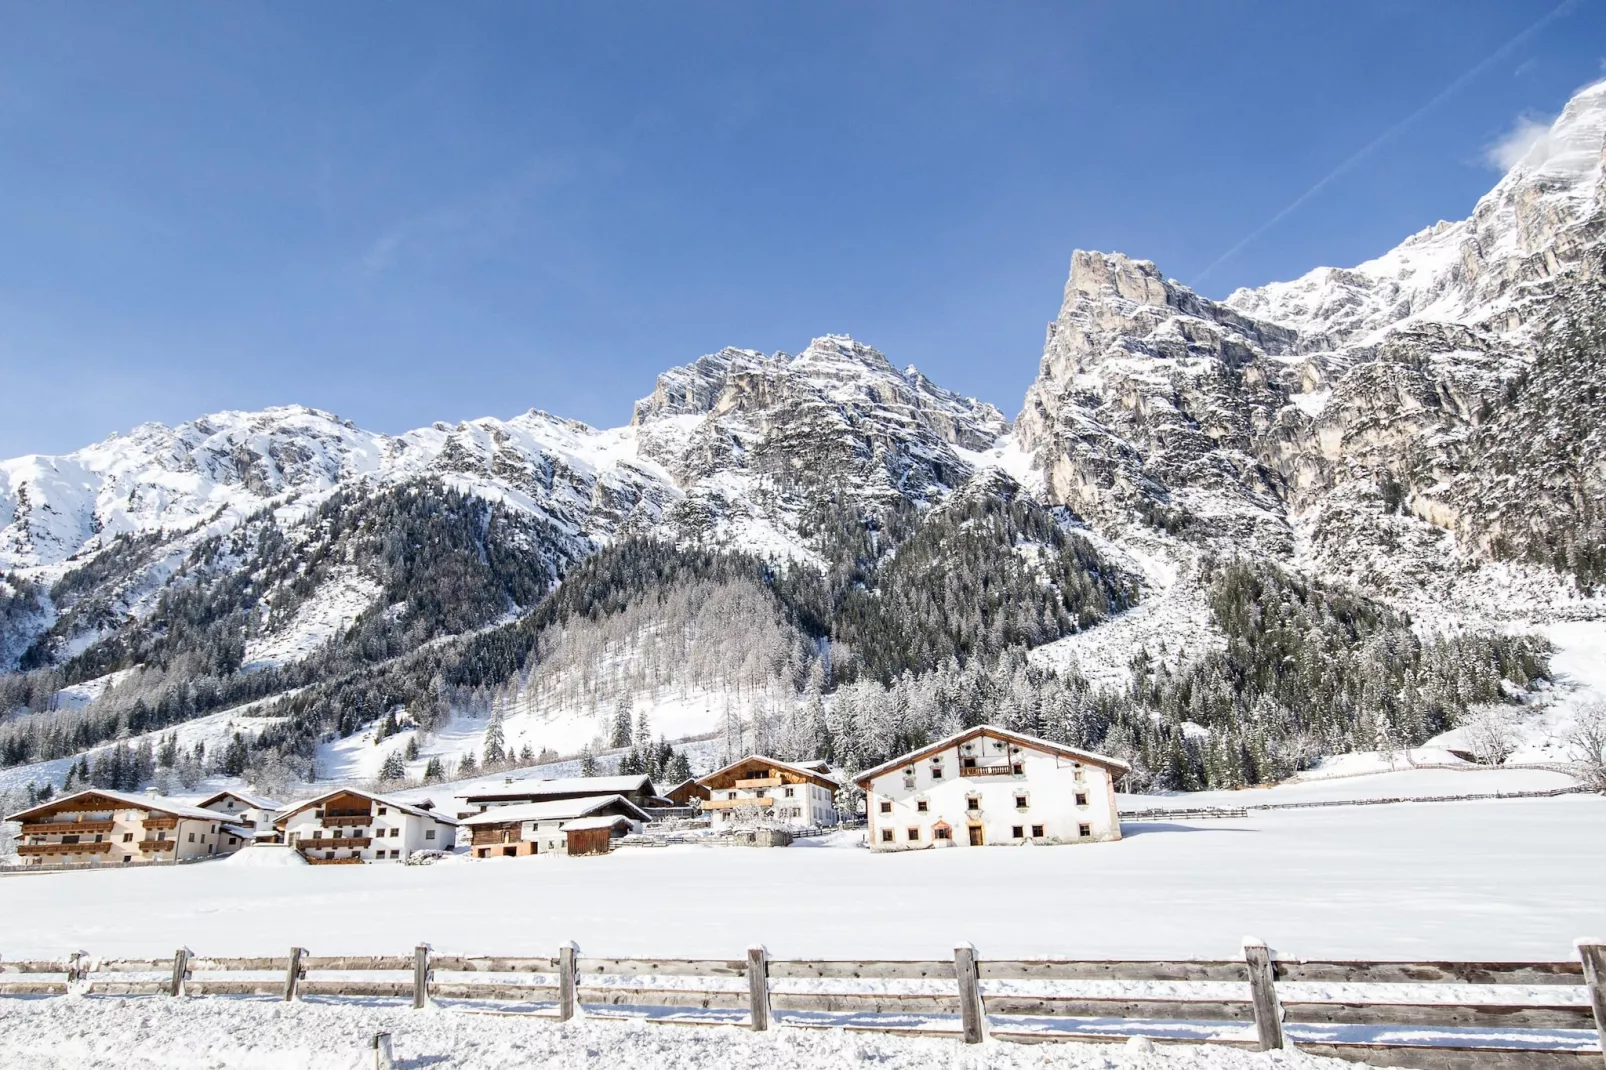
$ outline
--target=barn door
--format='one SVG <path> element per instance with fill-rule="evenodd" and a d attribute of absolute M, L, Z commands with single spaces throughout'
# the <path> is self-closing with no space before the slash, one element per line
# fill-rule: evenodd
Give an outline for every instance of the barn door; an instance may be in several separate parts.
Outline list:
<path fill-rule="evenodd" d="M 969 840 L 969 845 L 974 846 L 980 846 L 984 845 L 983 825 L 978 824 L 973 824 L 968 826 Z"/>

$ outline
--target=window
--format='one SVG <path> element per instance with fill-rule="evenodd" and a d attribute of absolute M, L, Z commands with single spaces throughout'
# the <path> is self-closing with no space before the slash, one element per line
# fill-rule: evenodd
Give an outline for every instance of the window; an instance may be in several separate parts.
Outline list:
<path fill-rule="evenodd" d="M 786 787 L 784 790 L 784 797 L 789 798 L 794 797 L 794 788 L 790 787 Z"/>
<path fill-rule="evenodd" d="M 882 829 L 880 838 L 882 842 L 892 842 L 894 838 L 893 830 L 889 829 Z"/>
<path fill-rule="evenodd" d="M 156 838 L 159 842 L 165 840 L 166 835 L 165 831 L 158 831 Z"/>
<path fill-rule="evenodd" d="M 382 816 L 388 814 L 388 807 L 379 807 L 377 813 Z"/>
<path fill-rule="evenodd" d="M 313 839 L 323 839 L 323 830 L 319 829 L 313 830 Z"/>
<path fill-rule="evenodd" d="M 399 828 L 391 828 L 389 831 L 389 836 L 393 838 L 399 836 Z"/>
<path fill-rule="evenodd" d="M 436 838 L 436 830 L 430 829 L 425 831 L 425 840 L 432 840 Z"/>
<path fill-rule="evenodd" d="M 195 833 L 192 832 L 188 834 L 188 842 L 195 843 Z"/>
<path fill-rule="evenodd" d="M 1088 803 L 1088 798 L 1086 793 L 1079 793 L 1081 792 L 1075 794 L 1075 804 L 1079 806 L 1086 806 Z"/>
<path fill-rule="evenodd" d="M 1024 834 L 1024 830 L 1023 826 L 1012 826 L 1012 836 L 1015 838 L 1023 838 Z"/>
<path fill-rule="evenodd" d="M 1043 825 L 1031 825 L 1033 839 L 1034 838 L 1043 838 L 1045 834 Z"/>
<path fill-rule="evenodd" d="M 927 800 L 919 800 L 916 805 L 917 811 L 923 813 L 928 812 L 929 808 Z"/>
<path fill-rule="evenodd" d="M 907 839 L 912 842 L 918 841 L 920 837 L 918 827 L 911 827 L 907 829 Z"/>
<path fill-rule="evenodd" d="M 736 791 L 732 791 L 727 793 L 728 799 L 733 800 L 737 799 L 738 795 Z"/>
<path fill-rule="evenodd" d="M 943 767 L 939 764 L 934 764 L 931 768 L 931 778 L 934 780 L 939 780 L 943 779 Z"/>
<path fill-rule="evenodd" d="M 335 856 L 335 852 L 332 850 L 327 850 L 325 853 L 325 859 L 333 859 Z"/>
<path fill-rule="evenodd" d="M 237 845 L 238 841 L 237 837 L 231 836 L 229 838 L 229 845 Z"/>
<path fill-rule="evenodd" d="M 98 843 L 103 841 L 103 834 L 97 833 L 94 837 L 94 842 Z"/>
<path fill-rule="evenodd" d="M 969 797 L 967 800 L 967 811 L 977 812 L 980 811 L 980 799 L 977 797 Z"/>
<path fill-rule="evenodd" d="M 390 859 L 399 859 L 400 855 L 400 851 L 394 849 L 390 851 Z"/>
<path fill-rule="evenodd" d="M 1028 802 L 1027 796 L 1023 795 L 1015 795 L 1015 804 L 1016 808 L 1021 809 L 1027 808 Z"/>
<path fill-rule="evenodd" d="M 1091 836 L 1091 828 L 1089 824 L 1079 824 L 1078 829 L 1078 835 L 1081 837 L 1087 837 Z"/>
<path fill-rule="evenodd" d="M 122 842 L 126 843 L 133 841 L 134 837 L 133 833 L 124 833 L 122 837 Z"/>
<path fill-rule="evenodd" d="M 933 835 L 935 839 L 942 840 L 951 840 L 951 829 L 947 826 L 943 825 L 939 825 L 933 828 Z"/>
<path fill-rule="evenodd" d="M 127 863 L 131 862 L 132 855 L 123 855 L 123 862 Z"/>
<path fill-rule="evenodd" d="M 315 820 L 322 820 L 324 817 L 324 811 L 321 809 L 315 809 L 313 815 Z"/>
<path fill-rule="evenodd" d="M 892 812 L 892 805 L 890 801 L 883 800 L 879 804 L 879 813 L 888 814 Z"/>
<path fill-rule="evenodd" d="M 1023 763 L 1016 761 L 1018 762 L 1013 763 L 1012 768 L 1013 774 L 1019 776 L 1024 774 L 1024 767 Z"/>

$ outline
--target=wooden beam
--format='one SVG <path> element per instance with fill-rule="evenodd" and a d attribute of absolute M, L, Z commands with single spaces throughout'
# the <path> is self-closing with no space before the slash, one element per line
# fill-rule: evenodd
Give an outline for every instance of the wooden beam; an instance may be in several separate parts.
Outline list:
<path fill-rule="evenodd" d="M 578 946 L 572 941 L 559 948 L 558 956 L 559 1002 L 558 1017 L 560 1021 L 568 1021 L 574 1017 L 578 1003 L 577 994 L 577 977 L 576 964 L 578 956 Z"/>
<path fill-rule="evenodd" d="M 1276 996 L 1270 950 L 1263 941 L 1247 938 L 1243 947 L 1260 1050 L 1274 1050 L 1286 1047 L 1280 1007 Z"/>
<path fill-rule="evenodd" d="M 420 944 L 415 947 L 413 971 L 413 996 L 412 1005 L 414 1009 L 424 1009 L 428 1001 L 428 985 L 430 977 L 430 948 L 428 944 Z"/>
<path fill-rule="evenodd" d="M 172 975 L 168 993 L 170 997 L 178 997 L 184 994 L 184 984 L 189 975 L 188 963 L 189 953 L 188 949 L 181 947 L 175 953 L 172 968 Z"/>
<path fill-rule="evenodd" d="M 1602 1050 L 1602 1056 L 1606 1059 L 1606 941 L 1594 938 L 1578 939 L 1575 945 L 1581 960 L 1585 984 L 1588 992 L 1596 1028 L 1597 1038 Z"/>
<path fill-rule="evenodd" d="M 763 945 L 752 945 L 748 950 L 746 970 L 749 988 L 750 1025 L 753 1031 L 765 1031 L 769 1029 L 770 1013 L 767 959 L 767 951 Z"/>
<path fill-rule="evenodd" d="M 297 946 L 290 949 L 283 991 L 283 999 L 287 1002 L 296 1000 L 300 982 L 304 975 L 303 958 L 306 950 Z"/>
<path fill-rule="evenodd" d="M 963 1037 L 966 1044 L 979 1044 L 985 1039 L 986 1031 L 985 1010 L 980 992 L 975 950 L 974 945 L 963 943 L 955 947 L 954 972 L 958 987 Z"/>

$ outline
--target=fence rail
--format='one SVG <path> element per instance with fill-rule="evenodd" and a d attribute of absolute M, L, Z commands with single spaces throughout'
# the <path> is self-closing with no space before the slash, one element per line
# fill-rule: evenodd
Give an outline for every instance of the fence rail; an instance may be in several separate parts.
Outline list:
<path fill-rule="evenodd" d="M 189 997 L 248 996 L 293 1000 L 314 996 L 407 999 L 418 1009 L 437 999 L 552 1005 L 541 1012 L 566 1021 L 581 1007 L 685 1008 L 727 1013 L 713 1019 L 768 1030 L 780 1011 L 794 1015 L 787 1025 L 819 1025 L 806 1015 L 847 1014 L 846 1028 L 879 1028 L 872 1015 L 945 1015 L 967 1043 L 988 1037 L 1038 1040 L 1112 1040 L 1138 1033 L 1161 1039 L 1234 1044 L 1266 1050 L 1296 1045 L 1309 1052 L 1430 1070 L 1602 1070 L 1606 1027 L 1606 942 L 1579 940 L 1576 962 L 1431 962 L 1304 960 L 1277 955 L 1263 944 L 1246 940 L 1241 958 L 1217 960 L 983 960 L 969 943 L 957 946 L 952 960 L 863 960 L 772 959 L 760 944 L 738 959 L 589 958 L 567 943 L 553 957 L 437 955 L 425 944 L 402 956 L 321 956 L 296 947 L 283 956 L 216 957 L 180 949 L 170 958 L 97 959 L 82 951 L 58 961 L 0 961 L 0 996 L 84 995 Z M 1139 982 L 1162 990 L 1119 995 L 1012 991 L 1010 982 Z M 1357 998 L 1352 989 L 1324 999 L 1277 988 L 1300 983 L 1414 986 L 1407 996 L 1396 988 L 1374 998 Z M 1442 999 L 1444 985 L 1539 987 L 1520 1001 Z M 1252 1026 L 1254 1039 L 1178 1032 L 1178 1022 Z M 915 989 L 797 990 L 801 982 L 910 982 Z M 1375 1027 L 1386 1036 L 1344 1038 L 1345 1027 Z M 1213 985 L 1208 991 L 1176 995 L 1175 983 Z M 1439 1031 L 1413 1038 L 1410 1029 Z"/>

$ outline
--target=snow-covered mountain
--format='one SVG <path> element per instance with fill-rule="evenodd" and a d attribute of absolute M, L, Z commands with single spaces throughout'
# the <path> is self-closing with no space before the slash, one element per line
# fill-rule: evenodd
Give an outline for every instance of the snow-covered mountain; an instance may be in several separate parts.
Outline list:
<path fill-rule="evenodd" d="M 383 436 L 308 407 L 214 414 L 174 428 L 148 424 L 67 455 L 0 461 L 0 670 L 35 669 L 8 699 L 36 709 L 98 703 L 106 673 L 159 664 L 163 689 L 200 677 L 216 688 L 204 708 L 265 697 L 264 671 L 306 663 L 343 641 L 347 650 L 270 686 L 307 689 L 324 670 L 350 675 L 521 619 L 578 564 L 636 535 L 688 550 L 731 550 L 824 577 L 818 589 L 789 580 L 779 609 L 710 562 L 614 562 L 586 580 L 596 589 L 557 614 L 564 683 L 528 681 L 528 636 L 453 670 L 473 687 L 511 687 L 535 722 L 549 713 L 531 695 L 607 693 L 576 651 L 593 651 L 602 677 L 666 647 L 628 613 L 596 632 L 593 596 L 616 610 L 644 589 L 706 633 L 681 583 L 706 582 L 769 623 L 749 665 L 729 671 L 744 708 L 827 686 L 835 656 L 873 659 L 884 681 L 1014 643 L 1085 683 L 1122 688 L 1138 660 L 1173 671 L 1227 650 L 1219 560 L 1242 555 L 1410 613 L 1423 635 L 1475 625 L 1606 620 L 1606 181 L 1606 82 L 1580 92 L 1535 147 L 1460 222 L 1435 224 L 1376 260 L 1210 300 L 1127 255 L 1077 251 L 1035 380 L 1014 423 L 990 405 L 952 393 L 849 337 L 823 336 L 794 356 L 728 348 L 663 373 L 624 427 L 602 430 L 537 411 Z M 311 722 L 348 731 L 374 722 L 395 694 L 364 682 L 353 708 L 317 707 Z M 452 683 L 443 666 L 413 667 L 438 698 Z M 678 680 L 672 667 L 629 668 L 633 679 Z M 716 729 L 713 690 L 687 702 Z M 1007 621 L 986 606 L 1004 589 L 1014 603 Z M 1016 678 L 1009 709 L 1037 703 Z M 1032 583 L 1058 594 L 1021 609 Z M 1367 610 L 1372 627 L 1395 628 L 1385 609 Z M 908 655 L 887 646 L 895 633 L 919 648 Z"/>

